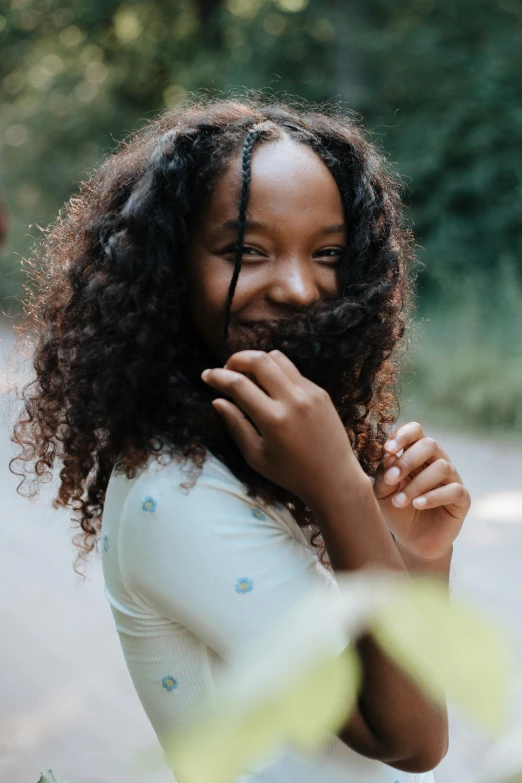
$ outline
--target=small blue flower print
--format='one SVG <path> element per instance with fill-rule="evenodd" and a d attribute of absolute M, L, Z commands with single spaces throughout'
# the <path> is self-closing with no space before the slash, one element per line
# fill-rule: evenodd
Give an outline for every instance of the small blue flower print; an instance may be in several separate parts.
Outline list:
<path fill-rule="evenodd" d="M 147 512 L 152 512 L 156 511 L 157 506 L 157 502 L 154 498 L 150 496 L 146 496 L 143 500 L 142 509 Z"/>
<path fill-rule="evenodd" d="M 284 507 L 281 503 L 275 501 L 274 506 L 278 511 L 283 511 Z"/>
<path fill-rule="evenodd" d="M 170 692 L 177 688 L 177 680 L 170 675 L 167 675 L 162 678 L 162 686 L 169 692 Z"/>
<path fill-rule="evenodd" d="M 253 508 L 252 511 L 252 515 L 257 519 L 261 520 L 265 520 L 266 518 L 265 514 L 259 509 L 257 508 Z"/>
<path fill-rule="evenodd" d="M 107 552 L 109 548 L 109 543 L 108 536 L 106 535 L 104 535 L 103 540 L 103 548 L 105 552 Z"/>
<path fill-rule="evenodd" d="M 242 577 L 244 578 L 239 578 L 236 582 L 235 589 L 238 594 L 249 593 L 253 588 L 253 581 L 247 577 Z"/>

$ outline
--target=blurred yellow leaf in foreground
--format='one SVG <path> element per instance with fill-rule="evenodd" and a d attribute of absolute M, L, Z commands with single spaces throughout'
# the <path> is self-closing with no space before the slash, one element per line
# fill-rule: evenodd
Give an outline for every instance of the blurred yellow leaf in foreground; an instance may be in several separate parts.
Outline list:
<path fill-rule="evenodd" d="M 394 599 L 387 608 L 376 613 L 369 626 L 377 642 L 429 697 L 443 704 L 447 696 L 463 711 L 490 731 L 498 732 L 506 728 L 508 694 L 510 683 L 509 643 L 504 633 L 475 610 L 457 600 L 451 600 L 442 592 L 440 583 L 432 579 L 418 577 L 412 584 L 397 584 L 393 589 Z"/>
<path fill-rule="evenodd" d="M 252 771 L 249 765 L 265 759 L 286 744 L 305 750 L 311 750 L 319 746 L 343 724 L 356 698 L 359 681 L 357 656 L 348 647 L 339 657 L 319 660 L 309 670 L 295 678 L 289 676 L 287 688 L 281 692 L 271 692 L 245 709 L 238 709 L 235 703 L 222 703 L 209 714 L 201 715 L 173 737 L 169 750 L 177 780 L 193 783 L 230 783 L 239 772 Z"/>
<path fill-rule="evenodd" d="M 268 764 L 290 750 L 312 753 L 345 723 L 355 703 L 362 679 L 356 647 L 349 643 L 368 630 L 389 656 L 435 701 L 444 704 L 447 694 L 455 704 L 490 730 L 499 731 L 506 722 L 510 676 L 510 645 L 504 633 L 481 615 L 455 598 L 449 599 L 447 587 L 436 580 L 369 572 L 362 574 L 336 574 L 338 591 L 318 590 L 307 595 L 289 617 L 280 618 L 262 638 L 249 639 L 216 680 L 214 691 L 168 738 L 162 737 L 162 747 L 179 783 L 231 783 L 237 775 L 256 772 L 256 765 Z M 154 753 L 140 752 L 139 766 L 150 768 Z"/>

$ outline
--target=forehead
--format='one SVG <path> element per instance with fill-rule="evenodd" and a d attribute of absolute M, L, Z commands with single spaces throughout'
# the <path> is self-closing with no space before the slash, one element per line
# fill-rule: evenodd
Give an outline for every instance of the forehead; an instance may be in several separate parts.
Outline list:
<path fill-rule="evenodd" d="M 334 178 L 326 165 L 310 147 L 285 138 L 277 141 L 261 143 L 254 147 L 251 162 L 251 174 L 248 213 L 252 216 L 270 215 L 283 219 L 291 214 L 322 221 L 327 220 L 342 221 L 343 211 L 340 193 Z M 242 187 L 242 152 L 240 149 L 229 161 L 223 173 L 217 180 L 207 212 L 207 219 L 213 222 L 224 221 L 236 216 Z"/>

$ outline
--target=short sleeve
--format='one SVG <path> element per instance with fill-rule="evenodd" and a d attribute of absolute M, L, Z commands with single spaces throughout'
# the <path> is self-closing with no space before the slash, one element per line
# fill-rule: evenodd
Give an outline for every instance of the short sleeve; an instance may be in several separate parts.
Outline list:
<path fill-rule="evenodd" d="M 246 641 L 250 642 L 298 605 L 308 591 L 324 589 L 326 601 L 337 587 L 334 579 L 310 549 L 293 534 L 291 524 L 284 514 L 250 501 L 241 484 L 233 475 L 214 471 L 206 465 L 195 486 L 187 490 L 180 485 L 187 478 L 177 465 L 168 465 L 162 470 L 145 473 L 137 479 L 125 502 L 120 528 L 120 545 L 121 568 L 129 589 L 140 601 L 169 620 L 182 624 L 225 660 L 233 656 L 235 648 Z"/>

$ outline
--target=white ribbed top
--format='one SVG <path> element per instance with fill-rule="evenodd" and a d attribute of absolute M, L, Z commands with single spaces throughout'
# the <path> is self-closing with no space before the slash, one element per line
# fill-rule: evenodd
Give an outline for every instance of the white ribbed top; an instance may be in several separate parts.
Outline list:
<path fill-rule="evenodd" d="M 298 603 L 307 589 L 323 585 L 326 599 L 336 583 L 332 574 L 324 568 L 289 511 L 277 505 L 267 507 L 251 501 L 244 486 L 220 460 L 209 454 L 195 485 L 189 491 L 180 485 L 189 480 L 186 470 L 175 461 L 159 466 L 152 457 L 146 468 L 132 480 L 113 473 L 108 486 L 102 525 L 102 559 L 106 595 L 112 610 L 128 670 L 142 704 L 162 745 L 175 730 L 176 725 L 211 688 L 216 672 L 243 640 L 261 633 Z M 313 755 L 299 756 L 290 751 L 251 775 L 241 776 L 236 783 L 431 783 L 432 773 L 412 775 L 359 755 L 334 736 Z"/>

